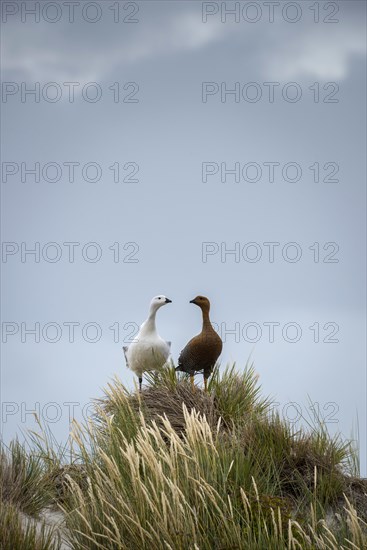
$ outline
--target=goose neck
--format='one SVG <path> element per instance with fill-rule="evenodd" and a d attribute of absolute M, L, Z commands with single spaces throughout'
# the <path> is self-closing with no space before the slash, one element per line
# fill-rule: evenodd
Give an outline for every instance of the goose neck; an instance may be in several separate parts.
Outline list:
<path fill-rule="evenodd" d="M 212 327 L 209 316 L 209 311 L 205 310 L 202 310 L 202 316 L 203 326 L 202 324 L 203 330 L 204 330 Z"/>
<path fill-rule="evenodd" d="M 156 329 L 155 318 L 156 320 L 156 309 L 150 309 L 148 318 L 147 319 L 145 325 L 145 329 L 150 332 L 154 332 Z"/>

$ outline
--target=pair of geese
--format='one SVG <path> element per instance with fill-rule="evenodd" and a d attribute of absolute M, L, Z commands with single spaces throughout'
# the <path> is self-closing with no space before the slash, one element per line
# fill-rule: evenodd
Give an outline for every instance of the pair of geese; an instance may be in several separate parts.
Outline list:
<path fill-rule="evenodd" d="M 164 341 L 157 332 L 155 320 L 158 309 L 172 301 L 163 295 L 158 295 L 151 300 L 148 318 L 143 322 L 135 339 L 129 346 L 123 347 L 127 366 L 139 377 L 139 390 L 141 391 L 143 373 L 147 371 L 160 370 L 167 361 L 170 354 L 171 342 Z M 210 303 L 208 298 L 199 295 L 189 302 L 201 307 L 202 315 L 202 332 L 191 339 L 181 352 L 176 370 L 190 374 L 192 388 L 194 388 L 194 376 L 196 372 L 203 371 L 205 392 L 207 389 L 207 381 L 222 350 L 222 340 L 212 326 L 209 317 Z"/>

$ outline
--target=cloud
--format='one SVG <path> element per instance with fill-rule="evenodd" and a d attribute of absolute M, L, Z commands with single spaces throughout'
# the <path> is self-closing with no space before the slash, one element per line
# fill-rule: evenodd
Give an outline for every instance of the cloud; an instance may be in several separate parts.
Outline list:
<path fill-rule="evenodd" d="M 45 81 L 76 81 L 82 83 L 93 81 L 99 82 L 126 67 L 130 67 L 149 60 L 155 61 L 166 57 L 183 53 L 192 54 L 220 42 L 223 53 L 231 62 L 227 65 L 235 69 L 238 65 L 238 72 L 243 71 L 243 57 L 245 52 L 250 52 L 246 59 L 246 73 L 252 72 L 251 78 L 261 77 L 265 80 L 284 81 L 306 79 L 331 79 L 340 80 L 347 77 L 351 61 L 357 56 L 365 55 L 365 33 L 360 10 L 351 11 L 339 24 L 326 25 L 302 22 L 292 25 L 282 22 L 273 25 L 223 24 L 216 18 L 205 24 L 201 22 L 201 13 L 179 2 L 179 7 L 168 10 L 163 9 L 147 12 L 140 24 L 124 28 L 122 33 L 120 27 L 102 24 L 95 34 L 83 25 L 72 29 L 61 26 L 56 28 L 48 24 L 26 25 L 15 23 L 4 28 L 2 60 L 3 71 L 10 73 L 16 80 Z"/>
<path fill-rule="evenodd" d="M 314 28 L 307 28 L 290 43 L 279 45 L 270 51 L 264 63 L 264 74 L 271 79 L 287 81 L 307 78 L 341 80 L 347 77 L 352 59 L 356 56 L 366 56 L 364 30 L 351 26 L 338 26 L 326 33 Z"/>
<path fill-rule="evenodd" d="M 82 35 L 72 39 L 61 32 L 57 35 L 44 25 L 30 26 L 26 29 L 21 25 L 12 25 L 12 32 L 7 32 L 3 40 L 2 62 L 3 70 L 18 75 L 20 79 L 36 81 L 75 81 L 82 82 L 99 81 L 111 74 L 120 66 L 127 66 L 151 59 L 187 51 L 194 51 L 220 39 L 224 34 L 223 24 L 218 23 L 204 25 L 195 13 L 187 11 L 175 16 L 164 17 L 165 21 L 154 21 L 139 28 L 127 38 L 114 30 L 108 35 L 108 29 L 104 29 L 105 41 L 92 44 Z"/>

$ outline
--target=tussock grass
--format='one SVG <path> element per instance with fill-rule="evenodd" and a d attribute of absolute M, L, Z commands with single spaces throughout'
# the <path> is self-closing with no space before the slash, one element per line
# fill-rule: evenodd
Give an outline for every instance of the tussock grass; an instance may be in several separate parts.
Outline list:
<path fill-rule="evenodd" d="M 71 545 L 79 549 L 213 549 L 312 548 L 316 549 L 361 548 L 367 544 L 365 523 L 355 506 L 366 508 L 365 485 L 353 492 L 346 469 L 351 451 L 350 446 L 336 438 L 331 438 L 321 423 L 306 431 L 296 429 L 271 411 L 271 401 L 261 397 L 255 373 L 250 366 L 241 374 L 229 366 L 222 374 L 216 369 L 210 382 L 208 395 L 198 388 L 193 392 L 184 374 L 177 378 L 172 368 L 148 376 L 148 384 L 141 394 L 128 392 L 117 378 L 106 389 L 104 398 L 97 402 L 94 421 L 84 427 L 76 426 L 73 436 L 85 469 L 86 489 L 81 488 L 79 481 L 69 475 L 70 497 L 63 503 Z"/>
<path fill-rule="evenodd" d="M 104 398 L 96 401 L 107 414 L 116 416 L 114 421 L 118 423 L 122 410 L 124 420 L 129 413 L 125 408 L 124 398 L 127 398 L 134 411 L 142 409 L 146 418 L 153 419 L 159 422 L 160 417 L 167 416 L 174 428 L 183 431 L 185 427 L 182 402 L 190 412 L 194 409 L 204 415 L 211 426 L 216 427 L 219 417 L 222 419 L 222 426 L 228 428 L 243 424 L 251 414 L 262 415 L 268 411 L 270 404 L 270 399 L 260 397 L 260 389 L 256 382 L 256 377 L 253 367 L 246 368 L 243 373 L 238 373 L 234 365 L 224 370 L 223 375 L 219 374 L 219 366 L 216 366 L 208 384 L 208 394 L 198 388 L 192 392 L 188 376 L 183 373 L 176 373 L 173 366 L 158 372 L 149 372 L 145 374 L 148 385 L 141 394 L 130 394 L 117 377 L 108 386 Z"/>
<path fill-rule="evenodd" d="M 0 549 L 5 550 L 59 550 L 61 546 L 61 537 L 57 528 L 46 523 L 41 513 L 55 504 L 55 500 L 57 496 L 56 472 L 59 471 L 59 461 L 60 455 L 50 451 L 49 439 L 35 435 L 33 439 L 37 445 L 31 450 L 20 444 L 18 440 L 14 440 L 7 449 L 3 444 L 0 448 Z M 42 449 L 42 453 L 37 451 Z"/>
<path fill-rule="evenodd" d="M 85 494 L 70 477 L 70 499 L 65 508 L 71 543 L 76 548 L 114 548 L 170 548 L 175 549 L 198 548 L 202 549 L 223 548 L 360 548 L 367 542 L 363 530 L 367 525 L 358 517 L 352 505 L 345 499 L 344 518 L 339 514 L 332 534 L 323 518 L 318 518 L 314 504 L 310 505 L 308 523 L 293 516 L 289 502 L 283 497 L 262 493 L 252 476 L 248 490 L 239 484 L 242 463 L 239 453 L 229 453 L 227 441 L 222 441 L 220 422 L 214 432 L 205 418 L 195 411 L 188 412 L 184 404 L 185 433 L 178 433 L 167 419 L 162 418 L 160 426 L 154 421 L 147 423 L 142 412 L 139 417 L 140 426 L 134 442 L 108 419 L 110 434 L 118 429 L 120 440 L 119 453 L 100 451 L 98 464 L 92 461 L 88 468 L 88 489 Z M 83 446 L 78 430 L 74 438 Z M 315 479 L 315 502 L 317 502 L 317 479 Z M 90 437 L 96 437 L 91 431 Z"/>
<path fill-rule="evenodd" d="M 53 485 L 44 462 L 37 454 L 28 453 L 25 447 L 16 440 L 14 440 L 7 451 L 3 445 L 0 449 L 0 488 L 1 500 L 15 506 L 23 512 L 33 517 L 37 517 L 41 511 L 51 503 L 53 498 Z"/>
<path fill-rule="evenodd" d="M 282 549 L 367 549 L 367 526 L 365 514 L 367 507 L 367 482 L 357 477 L 351 465 L 356 463 L 351 445 L 329 435 L 321 421 L 308 429 L 296 429 L 272 411 L 270 400 L 261 396 L 255 373 L 250 366 L 242 374 L 229 366 L 222 374 L 216 369 L 210 382 L 208 395 L 198 388 L 193 392 L 185 375 L 177 377 L 172 367 L 160 373 L 150 374 L 143 393 L 129 392 L 117 377 L 107 386 L 104 397 L 96 401 L 95 416 L 86 426 L 75 425 L 72 435 L 73 453 L 71 464 L 61 464 L 60 457 L 55 457 L 41 436 L 39 454 L 46 464 L 56 463 L 63 490 L 56 498 L 65 516 L 65 536 L 74 549 L 141 550 Z"/>
<path fill-rule="evenodd" d="M 2 550 L 59 550 L 61 547 L 61 541 L 59 533 L 44 522 L 37 523 L 28 518 L 23 517 L 18 508 L 11 504 L 2 502 L 0 508 L 0 546 Z"/>

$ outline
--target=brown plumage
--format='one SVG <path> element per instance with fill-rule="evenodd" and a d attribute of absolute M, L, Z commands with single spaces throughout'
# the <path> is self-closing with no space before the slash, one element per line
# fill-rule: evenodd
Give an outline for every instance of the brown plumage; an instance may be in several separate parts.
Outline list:
<path fill-rule="evenodd" d="M 214 366 L 222 350 L 222 340 L 212 326 L 209 318 L 210 302 L 206 297 L 198 296 L 189 302 L 201 307 L 202 313 L 203 324 L 201 333 L 190 340 L 181 353 L 178 360 L 178 366 L 175 371 L 182 371 L 190 374 L 192 386 L 194 384 L 194 373 L 203 370 L 205 391 L 207 390 L 207 380 L 210 376 Z"/>

